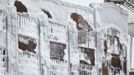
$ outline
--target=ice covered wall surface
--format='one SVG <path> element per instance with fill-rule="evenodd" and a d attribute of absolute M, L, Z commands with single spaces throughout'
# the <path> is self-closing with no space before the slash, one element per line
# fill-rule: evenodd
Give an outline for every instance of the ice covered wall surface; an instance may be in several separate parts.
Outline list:
<path fill-rule="evenodd" d="M 101 25 L 106 24 L 112 24 L 107 26 L 111 27 L 109 26 L 114 25 L 116 26 L 113 26 L 117 29 L 120 29 L 122 32 L 127 33 L 128 32 L 127 28 L 128 30 L 127 23 L 127 12 L 121 8 L 113 4 L 112 6 L 112 4 L 107 6 L 108 3 L 103 3 L 99 4 L 100 5 L 96 4 L 92 5 L 95 7 L 97 12 L 96 11 L 97 19 L 99 19 L 98 22 L 101 23 L 103 24 Z"/>
<path fill-rule="evenodd" d="M 126 41 L 123 42 L 120 40 L 125 39 L 122 35 L 123 34 L 124 35 L 123 29 L 115 25 L 121 24 L 115 20 L 113 21 L 109 18 L 107 18 L 108 14 L 104 15 L 100 11 L 95 11 L 94 13 L 94 9 L 93 7 L 85 7 L 64 2 L 60 1 L 50 0 L 24 0 L 16 1 L 15 4 L 13 0 L 9 4 L 8 8 L 12 8 L 13 9 L 8 9 L 8 21 L 7 25 L 8 27 L 7 32 L 8 30 L 6 38 L 8 38 L 7 44 L 9 60 L 9 66 L 5 68 L 9 68 L 8 73 L 10 75 L 64 75 L 85 75 L 87 74 L 98 75 L 105 72 L 105 70 L 112 71 L 107 69 L 108 64 L 103 63 L 108 61 L 106 59 L 111 60 L 110 54 L 106 53 L 108 48 L 110 51 L 111 54 L 113 50 L 116 54 L 119 54 L 118 49 L 114 50 L 112 49 L 121 43 L 126 44 Z M 106 5 L 110 7 L 104 8 L 103 10 L 103 5 L 98 6 L 98 7 L 102 6 L 103 12 L 104 13 L 114 14 L 110 12 L 118 13 L 119 16 L 122 13 L 116 10 L 114 6 L 112 11 L 111 7 L 115 5 L 111 4 L 109 4 L 112 6 Z M 109 39 L 104 35 L 108 35 L 106 34 L 110 34 L 110 36 L 114 37 L 115 41 L 114 42 L 116 43 L 111 45 L 113 46 L 109 48 Z M 120 32 L 118 37 L 121 37 L 121 39 L 111 35 L 116 34 L 116 30 L 115 33 L 109 31 L 108 32 L 109 28 L 114 28 L 118 31 Z M 126 16 L 124 15 L 118 17 L 123 18 L 123 19 L 119 21 L 125 21 L 124 17 Z M 108 58 L 107 56 L 105 60 L 105 55 L 109 55 L 109 57 Z M 123 22 L 120 23 L 125 26 L 125 22 L 121 23 Z M 125 75 L 122 71 L 121 72 L 122 75 Z M 107 11 L 108 9 L 109 8 L 111 12 Z M 118 57 L 119 59 L 118 55 L 113 55 Z M 125 55 L 121 55 L 121 59 L 123 56 Z M 102 41 L 98 41 L 96 40 L 101 40 Z M 98 8 L 94 8 L 96 9 L 98 10 Z M 105 73 L 107 75 L 108 72 Z M 115 19 L 115 17 L 112 18 Z M 123 48 L 124 50 L 124 45 Z"/>
<path fill-rule="evenodd" d="M 69 57 L 65 57 L 66 59 L 64 60 L 68 60 L 67 61 L 71 67 L 69 70 L 71 69 L 71 73 L 74 74 L 79 74 L 78 69 L 79 65 L 78 67 L 79 63 L 79 54 L 77 38 L 78 38 L 77 35 L 78 35 L 77 31 L 76 27 L 77 29 L 75 21 L 73 23 L 73 19 L 71 17 L 72 14 L 74 13 L 82 16 L 84 20 L 86 20 L 89 25 L 91 25 L 92 28 L 94 28 L 93 15 L 93 9 L 91 8 L 87 9 L 89 8 L 85 7 L 77 6 L 72 4 L 56 1 L 52 1 L 54 0 L 49 1 L 45 0 L 47 1 L 41 1 L 42 4 L 44 2 L 43 6 L 40 6 L 40 8 L 46 10 L 50 12 L 52 16 L 52 20 L 51 18 L 50 21 L 53 21 L 60 24 L 65 25 L 69 28 L 66 29 L 69 31 L 68 35 L 69 39 L 68 37 L 68 43 L 70 44 L 68 44 L 70 48 L 70 50 L 69 54 L 67 53 L 65 53 L 66 56 L 70 55 L 69 58 L 71 59 L 67 59 Z M 52 7 L 57 7 L 56 11 L 55 8 Z M 67 52 L 69 50 L 68 48 Z M 87 73 L 89 72 L 88 70 Z M 47 62 L 49 62 L 48 60 Z M 70 64 L 69 62 L 70 60 Z M 65 9 L 67 10 L 64 10 Z M 58 68 L 58 65 L 57 66 Z"/>
<path fill-rule="evenodd" d="M 63 1 L 75 4 L 85 6 L 87 6 L 88 8 L 89 4 L 90 3 L 103 3 L 105 1 L 103 0 L 60 0 Z"/>
<path fill-rule="evenodd" d="M 103 3 L 104 4 L 100 4 L 94 5 L 92 6 L 95 7 L 96 20 L 97 32 L 99 32 L 97 36 L 100 36 L 96 38 L 98 39 L 97 43 L 98 42 L 97 44 L 99 49 L 98 48 L 98 53 L 100 54 L 98 58 L 98 61 L 99 67 L 102 67 L 102 74 L 119 74 L 126 75 L 127 71 L 125 66 L 123 66 L 128 64 L 126 64 L 127 60 L 126 58 L 127 56 L 127 37 L 124 36 L 127 36 L 128 32 L 127 28 L 127 24 L 126 19 L 127 19 L 126 15 L 127 16 L 126 12 L 122 9 L 118 7 L 115 5 Z M 117 71 L 116 71 L 115 67 L 118 67 L 118 71 Z M 114 73 L 115 71 L 117 72 L 115 73 Z M 123 67 L 123 71 L 122 69 Z"/>

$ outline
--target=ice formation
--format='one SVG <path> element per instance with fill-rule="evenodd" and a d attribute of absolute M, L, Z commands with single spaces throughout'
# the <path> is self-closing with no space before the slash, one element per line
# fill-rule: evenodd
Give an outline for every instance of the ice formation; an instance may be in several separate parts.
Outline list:
<path fill-rule="evenodd" d="M 6 1 L 0 0 L 0 58 L 0 75 L 126 75 L 127 69 L 126 67 L 127 63 L 126 55 L 127 49 L 127 36 L 126 38 L 127 32 L 127 24 L 126 19 L 127 15 L 126 12 L 119 7 L 111 3 L 107 4 L 93 4 L 88 7 L 81 6 L 68 3 L 62 1 L 54 0 L 12 0 Z"/>

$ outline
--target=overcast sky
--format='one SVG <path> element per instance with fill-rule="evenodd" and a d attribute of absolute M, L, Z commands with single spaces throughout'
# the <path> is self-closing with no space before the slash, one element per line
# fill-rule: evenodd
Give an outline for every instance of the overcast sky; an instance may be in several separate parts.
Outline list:
<path fill-rule="evenodd" d="M 99 3 L 105 1 L 103 0 L 61 0 L 64 1 L 72 3 L 77 4 L 84 6 L 89 6 L 89 3 L 95 2 Z"/>

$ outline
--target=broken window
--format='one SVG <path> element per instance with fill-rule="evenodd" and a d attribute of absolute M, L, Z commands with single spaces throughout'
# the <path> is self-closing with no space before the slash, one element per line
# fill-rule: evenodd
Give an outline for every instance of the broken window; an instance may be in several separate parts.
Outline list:
<path fill-rule="evenodd" d="M 119 55 L 116 54 L 112 54 L 112 56 L 111 63 L 113 67 L 117 67 L 118 69 L 122 69 L 121 62 Z"/>
<path fill-rule="evenodd" d="M 86 20 L 80 15 L 76 13 L 72 13 L 71 16 L 71 17 L 73 20 L 74 21 L 75 21 L 77 25 L 77 29 L 79 30 L 92 31 L 93 30 Z"/>
<path fill-rule="evenodd" d="M 52 17 L 50 13 L 49 12 L 49 11 L 42 9 L 42 10 L 48 17 L 49 18 L 53 19 L 52 18 Z"/>
<path fill-rule="evenodd" d="M 51 42 L 50 43 L 50 59 L 54 59 L 64 61 L 64 57 L 65 53 L 64 50 L 66 49 L 66 45 L 61 43 Z"/>
<path fill-rule="evenodd" d="M 84 48 L 80 48 L 80 62 L 79 71 L 79 75 L 91 75 L 91 71 L 93 67 L 95 64 L 95 60 L 94 49 Z"/>
<path fill-rule="evenodd" d="M 76 26 L 78 30 L 78 44 L 83 44 L 89 47 L 89 42 L 90 42 L 95 39 L 91 38 L 94 37 L 93 32 L 89 32 L 94 30 L 92 28 L 88 23 L 87 20 L 86 20 L 80 15 L 76 13 L 72 13 L 71 16 L 72 19 L 74 19 L 72 20 L 76 22 Z"/>
<path fill-rule="evenodd" d="M 94 49 L 86 48 L 80 48 L 80 52 L 81 50 L 80 55 L 80 63 L 82 64 L 86 64 L 89 65 L 87 64 L 94 65 L 95 65 L 95 58 Z"/>
<path fill-rule="evenodd" d="M 36 53 L 35 49 L 37 45 L 37 44 L 36 40 L 26 36 L 23 36 L 19 35 L 18 40 L 18 48 L 23 51 L 28 51 L 34 53 Z"/>
<path fill-rule="evenodd" d="M 15 1 L 15 2 L 14 6 L 15 5 L 17 9 L 17 12 L 24 13 L 22 12 L 27 12 L 27 9 L 24 4 L 23 4 L 19 1 Z"/>
<path fill-rule="evenodd" d="M 117 54 L 111 54 L 112 56 L 111 60 L 111 64 L 110 68 L 111 70 L 113 75 L 120 74 L 121 69 L 122 71 L 122 66 L 120 56 Z"/>

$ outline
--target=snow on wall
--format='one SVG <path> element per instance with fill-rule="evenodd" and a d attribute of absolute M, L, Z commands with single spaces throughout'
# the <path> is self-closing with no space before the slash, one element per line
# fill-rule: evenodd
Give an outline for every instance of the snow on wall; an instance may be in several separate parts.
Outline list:
<path fill-rule="evenodd" d="M 7 43 L 6 36 L 6 10 L 4 10 L 4 7 L 0 6 L 1 7 L 0 10 L 0 35 L 3 37 L 0 37 L 0 68 L 1 66 L 0 70 L 0 74 L 2 75 L 6 74 L 7 68 L 7 54 L 6 41 Z"/>
<path fill-rule="evenodd" d="M 117 74 L 121 72 L 121 75 L 125 75 L 125 68 L 124 64 L 126 55 L 125 54 L 127 41 L 125 37 L 127 30 L 125 27 L 126 25 L 126 19 L 123 18 L 127 15 L 123 15 L 113 4 L 108 5 L 107 4 L 108 8 L 103 7 L 103 5 L 98 6 L 98 7 L 102 6 L 103 11 L 99 11 L 97 7 L 84 7 L 60 1 L 50 0 L 21 0 L 22 1 L 17 0 L 16 3 L 14 1 L 10 1 L 7 8 L 8 12 L 6 15 L 7 19 L 3 21 L 3 14 L 0 20 L 1 25 L 0 28 L 0 35 L 3 36 L 0 40 L 0 46 L 4 46 L 7 50 L 8 54 L 8 66 L 7 71 L 9 75 L 90 75 L 111 75 L 112 72 Z M 112 19 L 105 17 L 109 14 L 102 14 L 103 13 L 110 13 L 110 14 L 117 13 L 121 20 L 117 19 L 114 16 L 112 17 L 116 20 L 111 20 Z M 6 23 L 7 29 L 3 30 L 4 23 Z M 123 28 L 119 26 L 123 24 Z M 7 40 L 7 44 L 3 43 Z M 3 70 L 0 70 L 3 74 Z M 119 21 L 117 24 L 117 20 Z M 114 61 L 117 60 L 117 62 Z"/>
<path fill-rule="evenodd" d="M 101 36 L 96 38 L 99 40 L 97 42 L 98 50 L 97 54 L 98 52 L 101 56 L 98 57 L 98 62 L 99 66 L 98 66 L 101 74 L 104 75 L 118 74 L 125 75 L 127 74 L 127 67 L 126 69 L 127 61 L 127 37 L 124 36 L 127 36 L 127 31 L 126 14 L 127 16 L 126 12 L 119 8 L 112 6 L 111 6 L 107 4 L 101 4 L 99 5 L 94 5 L 94 6 L 96 9 L 96 22 L 98 27 L 97 28 L 97 32 L 99 32 L 97 36 Z M 105 24 L 105 28 L 104 26 Z M 124 24 L 121 24 L 122 23 Z"/>
<path fill-rule="evenodd" d="M 96 11 L 97 18 L 95 19 L 98 19 L 97 23 L 101 24 L 99 25 L 107 24 L 111 24 L 107 26 L 115 25 L 113 27 L 117 28 L 123 32 L 126 33 L 128 31 L 127 28 L 128 30 L 127 25 L 127 21 L 126 23 L 127 19 L 127 12 L 125 11 L 121 8 L 113 4 L 109 5 L 106 4 L 108 3 L 102 3 L 104 4 L 100 4 L 96 5 L 98 4 L 90 5 L 94 7 L 95 7 L 97 12 Z M 103 14 L 104 13 L 106 14 Z M 119 20 L 116 20 L 117 19 Z"/>

